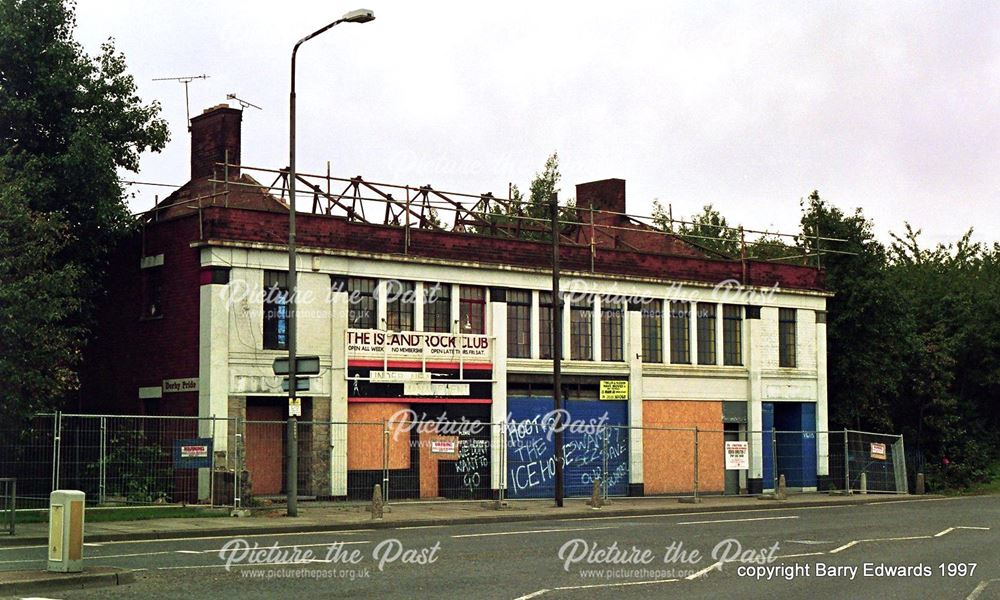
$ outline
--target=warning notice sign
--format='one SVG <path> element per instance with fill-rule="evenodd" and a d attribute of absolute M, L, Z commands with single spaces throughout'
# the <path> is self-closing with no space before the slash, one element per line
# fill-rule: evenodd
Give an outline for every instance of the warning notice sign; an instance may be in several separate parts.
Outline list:
<path fill-rule="evenodd" d="M 746 441 L 725 441 L 725 470 L 738 470 L 749 469 L 749 443 Z"/>

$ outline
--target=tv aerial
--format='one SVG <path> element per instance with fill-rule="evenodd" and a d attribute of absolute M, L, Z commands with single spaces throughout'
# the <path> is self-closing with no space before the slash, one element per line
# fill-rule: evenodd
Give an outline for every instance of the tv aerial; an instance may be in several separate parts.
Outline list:
<path fill-rule="evenodd" d="M 227 100 L 228 99 L 234 100 L 240 104 L 241 108 L 245 109 L 248 107 L 252 107 L 262 111 L 261 107 L 250 102 L 242 99 L 236 96 L 234 92 L 226 95 Z"/>
<path fill-rule="evenodd" d="M 188 129 L 190 132 L 190 114 L 189 101 L 188 84 L 194 80 L 199 79 L 206 79 L 210 77 L 205 74 L 195 76 L 170 77 L 158 78 L 154 78 L 153 81 L 177 81 L 184 84 L 185 92 L 186 115 L 187 117 Z"/>

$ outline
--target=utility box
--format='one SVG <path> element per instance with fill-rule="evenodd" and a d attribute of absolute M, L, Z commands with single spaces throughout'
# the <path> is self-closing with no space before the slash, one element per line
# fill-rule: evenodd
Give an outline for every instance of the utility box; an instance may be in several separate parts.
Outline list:
<path fill-rule="evenodd" d="M 83 571 L 83 544 L 85 495 L 82 491 L 66 490 L 57 490 L 50 493 L 48 561 L 48 572 L 74 573 Z"/>

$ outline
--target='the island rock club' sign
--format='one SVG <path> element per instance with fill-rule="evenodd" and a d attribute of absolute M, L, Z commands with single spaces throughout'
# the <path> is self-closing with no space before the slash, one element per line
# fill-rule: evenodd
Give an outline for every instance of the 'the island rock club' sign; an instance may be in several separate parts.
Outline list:
<path fill-rule="evenodd" d="M 484 335 L 465 335 L 442 333 L 404 332 L 400 333 L 374 330 L 347 330 L 347 351 L 350 356 L 389 356 L 395 358 L 404 358 L 419 359 L 423 357 L 435 360 L 457 360 L 461 357 L 468 360 L 487 361 L 492 357 L 491 339 Z"/>

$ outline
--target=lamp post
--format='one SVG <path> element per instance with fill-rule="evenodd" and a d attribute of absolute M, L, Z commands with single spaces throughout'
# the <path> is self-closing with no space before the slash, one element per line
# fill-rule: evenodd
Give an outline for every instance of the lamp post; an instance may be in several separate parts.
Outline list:
<path fill-rule="evenodd" d="M 298 459 L 297 436 L 297 417 L 299 412 L 296 401 L 297 375 L 296 360 L 297 342 L 295 302 L 297 289 L 295 209 L 296 199 L 296 57 L 299 47 L 305 42 L 323 33 L 341 23 L 365 23 L 375 19 L 373 11 L 366 9 L 358 9 L 347 13 L 337 20 L 301 39 L 294 45 L 291 57 L 289 130 L 289 192 L 288 297 L 287 302 L 288 322 L 289 384 L 288 388 L 289 412 L 287 423 L 287 459 L 286 475 L 287 515 L 291 517 L 297 516 L 297 467 Z"/>

